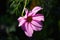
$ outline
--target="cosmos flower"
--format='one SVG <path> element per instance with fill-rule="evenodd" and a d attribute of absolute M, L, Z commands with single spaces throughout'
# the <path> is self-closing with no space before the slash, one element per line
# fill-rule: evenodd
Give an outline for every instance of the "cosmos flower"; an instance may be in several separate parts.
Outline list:
<path fill-rule="evenodd" d="M 19 26 L 18 24 L 19 28 L 21 26 L 22 29 L 26 35 L 26 36 L 31 37 L 32 37 L 34 31 L 41 31 L 42 29 L 42 25 L 41 21 L 44 21 L 44 16 L 41 14 L 35 14 L 40 10 L 42 10 L 42 8 L 38 6 L 34 7 L 31 11 L 27 11 L 29 10 L 25 8 L 25 14 L 26 12 L 25 16 L 21 17 L 18 18 Z"/>

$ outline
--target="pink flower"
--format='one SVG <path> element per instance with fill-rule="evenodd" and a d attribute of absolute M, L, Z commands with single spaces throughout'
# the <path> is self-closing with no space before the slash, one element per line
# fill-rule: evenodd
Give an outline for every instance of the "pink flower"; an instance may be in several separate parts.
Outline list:
<path fill-rule="evenodd" d="M 44 16 L 41 14 L 35 14 L 40 10 L 42 10 L 42 8 L 38 6 L 35 7 L 31 10 L 33 11 L 27 11 L 29 10 L 25 8 L 25 14 L 26 12 L 25 16 L 21 17 L 18 18 L 19 26 L 21 26 L 22 30 L 24 30 L 25 34 L 29 37 L 32 37 L 33 31 L 41 31 L 42 30 L 42 26 L 41 21 L 44 21 Z"/>

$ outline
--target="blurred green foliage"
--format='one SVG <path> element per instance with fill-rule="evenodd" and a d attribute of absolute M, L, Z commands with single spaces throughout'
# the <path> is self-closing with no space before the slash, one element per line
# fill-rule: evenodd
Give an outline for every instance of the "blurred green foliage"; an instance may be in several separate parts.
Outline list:
<path fill-rule="evenodd" d="M 7 35 L 6 40 L 54 40 L 54 37 L 53 39 L 54 35 L 52 38 L 52 34 L 54 33 L 54 29 L 53 25 L 55 22 L 55 15 L 52 14 L 54 14 L 54 10 L 53 9 L 57 4 L 57 0 L 28 0 L 27 3 L 26 8 L 30 9 L 29 10 L 35 6 L 40 6 L 44 9 L 38 13 L 42 13 L 45 17 L 45 21 L 43 23 L 43 27 L 42 31 L 34 32 L 33 37 L 31 38 L 26 37 L 26 36 L 23 31 L 19 26 L 18 28 L 18 23 L 17 19 L 20 15 L 21 17 L 21 15 L 24 5 L 25 0 L 7 0 L 7 5 L 6 3 L 7 9 L 5 14 L 2 14 L 4 15 L 0 17 L 0 22 L 2 25 L 6 25 L 4 26 L 5 28 L 5 31 Z M 58 24 L 60 26 L 60 21 L 59 19 Z M 59 31 L 60 29 L 60 28 L 59 26 Z M 5 27 L 5 26 L 6 26 L 7 27 Z"/>

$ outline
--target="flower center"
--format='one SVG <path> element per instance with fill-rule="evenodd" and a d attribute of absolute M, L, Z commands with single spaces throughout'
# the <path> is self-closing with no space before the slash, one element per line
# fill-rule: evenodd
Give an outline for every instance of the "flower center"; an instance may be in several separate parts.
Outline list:
<path fill-rule="evenodd" d="M 31 22 L 32 20 L 32 16 L 28 16 L 30 17 L 27 17 L 27 22 Z"/>

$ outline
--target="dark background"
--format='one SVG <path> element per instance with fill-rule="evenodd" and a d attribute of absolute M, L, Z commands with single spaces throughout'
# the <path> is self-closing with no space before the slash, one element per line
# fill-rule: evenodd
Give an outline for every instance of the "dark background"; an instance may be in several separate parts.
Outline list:
<path fill-rule="evenodd" d="M 27 1 L 27 6 L 26 6 L 29 10 L 32 9 L 33 7 L 38 5 L 38 6 L 41 6 L 44 9 L 38 13 L 41 13 L 44 14 L 45 17 L 45 20 L 43 24 L 44 25 L 42 31 L 34 32 L 33 37 L 30 38 L 28 37 L 24 34 L 24 31 L 20 27 L 18 27 L 18 21 L 17 21 L 17 18 L 21 15 L 21 11 L 22 11 L 24 5 L 24 1 L 23 0 L 22 1 L 20 0 L 20 1 L 18 1 L 18 2 L 16 1 L 16 3 L 12 5 L 11 7 L 10 6 L 12 4 L 13 0 L 11 0 L 9 1 L 9 0 L 0 0 L 0 40 L 60 40 L 60 3 L 59 0 L 31 0 L 31 1 L 29 0 L 29 1 Z M 17 4 L 20 2 L 21 4 L 19 4 L 18 8 L 15 10 L 16 7 L 15 6 L 17 6 Z M 15 5 L 14 7 L 13 5 Z M 14 10 L 15 10 L 15 11 Z"/>

